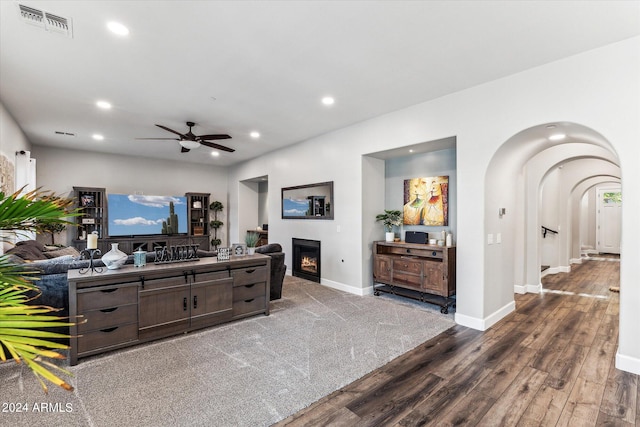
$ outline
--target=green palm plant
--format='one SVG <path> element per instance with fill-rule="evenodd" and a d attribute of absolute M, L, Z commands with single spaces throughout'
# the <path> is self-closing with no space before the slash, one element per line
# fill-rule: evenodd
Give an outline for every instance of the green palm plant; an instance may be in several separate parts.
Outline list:
<path fill-rule="evenodd" d="M 33 283 L 38 280 L 37 272 L 13 263 L 7 255 L 0 255 L 0 363 L 6 363 L 10 357 L 17 363 L 24 363 L 31 369 L 46 393 L 47 391 L 46 380 L 67 390 L 73 390 L 72 386 L 55 374 L 53 369 L 71 376 L 69 372 L 53 364 L 48 359 L 65 359 L 63 355 L 53 350 L 69 348 L 67 345 L 49 341 L 53 338 L 68 338 L 68 335 L 42 330 L 44 328 L 73 325 L 65 318 L 49 314 L 60 310 L 51 307 L 29 304 L 39 296 L 38 288 Z M 79 215 L 76 210 L 70 211 L 73 200 L 58 197 L 50 193 L 35 190 L 22 195 L 18 192 L 7 196 L 0 191 L 0 230 L 4 231 L 2 241 L 26 231 L 45 231 L 55 224 L 70 224 L 67 218 Z"/>

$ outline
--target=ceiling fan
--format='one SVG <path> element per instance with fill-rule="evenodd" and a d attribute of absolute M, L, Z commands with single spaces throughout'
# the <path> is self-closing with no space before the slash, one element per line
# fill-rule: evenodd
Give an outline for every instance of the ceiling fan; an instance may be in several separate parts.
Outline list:
<path fill-rule="evenodd" d="M 188 132 L 184 134 L 162 125 L 156 124 L 156 126 L 179 136 L 179 138 L 135 138 L 142 140 L 177 140 L 181 146 L 181 152 L 184 153 L 188 152 L 192 149 L 197 148 L 201 145 L 203 145 L 220 150 L 230 152 L 234 152 L 234 149 L 211 142 L 209 140 L 215 140 L 230 139 L 231 136 L 224 134 L 196 135 L 193 133 L 191 128 L 196 124 L 189 121 L 185 123 L 189 128 Z"/>

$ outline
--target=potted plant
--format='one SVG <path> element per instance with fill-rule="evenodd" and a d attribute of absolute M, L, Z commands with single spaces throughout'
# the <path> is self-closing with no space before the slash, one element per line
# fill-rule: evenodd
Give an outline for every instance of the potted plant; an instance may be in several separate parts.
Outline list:
<path fill-rule="evenodd" d="M 213 238 L 210 243 L 215 251 L 221 243 L 221 239 L 218 238 L 217 233 L 218 235 L 218 230 L 224 223 L 218 219 L 218 213 L 222 211 L 224 207 L 220 201 L 213 201 L 209 207 L 210 211 L 214 214 L 214 220 L 210 221 L 210 226 L 214 233 Z"/>
<path fill-rule="evenodd" d="M 245 242 L 247 246 L 247 250 L 249 255 L 253 255 L 255 252 L 255 248 L 259 239 L 259 233 L 249 231 L 245 236 Z"/>
<path fill-rule="evenodd" d="M 393 226 L 400 226 L 402 223 L 402 212 L 398 210 L 385 210 L 384 214 L 378 214 L 376 217 L 376 221 L 382 221 L 386 232 L 385 237 L 386 242 L 393 242 L 394 239 Z"/>
<path fill-rule="evenodd" d="M 0 363 L 8 363 L 12 358 L 15 363 L 23 363 L 32 370 L 46 393 L 47 389 L 44 379 L 72 392 L 73 387 L 55 374 L 55 370 L 71 376 L 70 372 L 51 363 L 46 359 L 65 359 L 64 355 L 55 351 L 69 346 L 48 340 L 68 337 L 68 335 L 47 331 L 46 328 L 72 325 L 67 318 L 51 315 L 59 309 L 33 304 L 33 292 L 40 292 L 33 282 L 38 279 L 38 273 L 28 267 L 13 263 L 8 255 L 0 255 Z M 48 193 L 36 190 L 23 194 L 19 191 L 9 196 L 0 191 L 0 229 L 4 233 L 0 242 L 25 231 L 33 231 L 40 232 L 52 230 L 55 224 L 66 225 L 71 224 L 67 218 L 79 215 L 78 210 L 70 211 L 73 200 L 61 198 Z"/>

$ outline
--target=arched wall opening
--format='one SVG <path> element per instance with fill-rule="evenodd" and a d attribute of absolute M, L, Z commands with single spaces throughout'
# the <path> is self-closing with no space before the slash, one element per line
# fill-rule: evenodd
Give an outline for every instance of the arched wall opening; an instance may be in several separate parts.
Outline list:
<path fill-rule="evenodd" d="M 490 161 L 485 175 L 484 220 L 485 241 L 484 276 L 485 294 L 492 294 L 484 302 L 484 312 L 489 314 L 485 327 L 491 326 L 491 319 L 498 320 L 515 308 L 514 291 L 535 292 L 540 290 L 540 244 L 538 236 L 541 230 L 540 218 L 541 186 L 544 179 L 560 166 L 572 171 L 569 175 L 572 182 L 560 185 L 563 195 L 561 200 L 557 195 L 557 217 L 567 229 L 566 238 L 558 247 L 571 247 L 569 239 L 572 222 L 565 224 L 570 209 L 567 201 L 571 191 L 579 181 L 595 174 L 589 170 L 580 177 L 574 175 L 575 171 L 588 164 L 589 169 L 596 164 L 607 170 L 609 164 L 615 169 L 619 163 L 616 153 L 611 144 L 599 133 L 583 125 L 567 122 L 556 122 L 537 125 L 517 133 L 500 146 Z M 552 135 L 565 135 L 555 140 Z M 567 260 L 568 265 L 568 250 L 564 250 Z"/>
<path fill-rule="evenodd" d="M 571 244 L 569 250 L 571 264 L 581 263 L 583 253 L 587 254 L 595 252 L 596 244 L 595 240 L 596 236 L 595 229 L 596 225 L 595 214 L 596 207 L 595 191 L 598 187 L 615 185 L 614 186 L 620 187 L 621 181 L 619 176 L 594 176 L 577 183 L 572 192 L 569 201 L 569 215 L 573 218 L 578 218 L 578 221 L 574 221 L 571 225 L 571 235 L 579 237 L 571 239 Z"/>

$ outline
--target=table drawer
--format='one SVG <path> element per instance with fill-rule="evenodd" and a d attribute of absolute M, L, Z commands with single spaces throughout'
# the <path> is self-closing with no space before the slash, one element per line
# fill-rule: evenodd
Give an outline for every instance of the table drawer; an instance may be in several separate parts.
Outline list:
<path fill-rule="evenodd" d="M 265 297 L 264 295 L 261 297 L 257 297 L 245 300 L 238 301 L 234 301 L 233 306 L 233 317 L 237 316 L 258 311 L 262 311 L 265 310 Z"/>
<path fill-rule="evenodd" d="M 136 341 L 138 338 L 138 325 L 135 323 L 130 324 L 105 328 L 87 333 L 78 338 L 78 353 L 82 353 L 91 351 L 97 349 L 116 345 L 132 341 Z"/>
<path fill-rule="evenodd" d="M 138 316 L 138 304 L 128 304 L 130 305 L 119 306 L 84 312 L 84 318 L 85 322 L 78 325 L 78 333 L 82 334 L 93 330 L 104 329 L 110 327 L 132 322 L 137 322 Z"/>
<path fill-rule="evenodd" d="M 402 272 L 394 270 L 393 273 L 392 280 L 393 284 L 397 284 L 397 285 L 410 287 L 420 289 L 422 286 L 422 280 L 421 276 Z"/>
<path fill-rule="evenodd" d="M 233 298 L 234 302 L 237 301 L 246 300 L 262 296 L 264 297 L 266 294 L 265 288 L 267 283 L 263 282 L 262 283 L 258 283 L 234 287 L 233 292 Z"/>
<path fill-rule="evenodd" d="M 422 273 L 422 261 L 413 259 L 403 258 L 398 259 L 394 259 L 393 264 L 393 268 L 394 272 L 396 271 L 400 271 L 409 273 L 418 274 L 418 275 Z"/>
<path fill-rule="evenodd" d="M 231 274 L 234 280 L 233 286 L 241 286 L 249 284 L 262 282 L 266 282 L 267 278 L 267 266 L 260 266 L 258 267 L 248 267 L 248 268 L 232 270 Z"/>
<path fill-rule="evenodd" d="M 136 304 L 138 296 L 138 286 L 136 282 L 135 284 L 108 286 L 97 288 L 79 290 L 77 296 L 77 310 L 78 314 L 83 314 L 87 311 L 91 310 L 107 308 L 129 304 Z"/>

